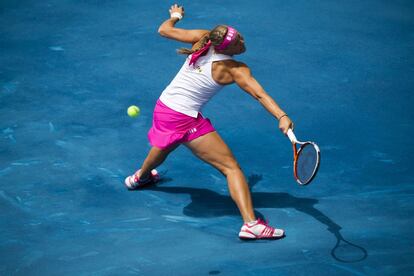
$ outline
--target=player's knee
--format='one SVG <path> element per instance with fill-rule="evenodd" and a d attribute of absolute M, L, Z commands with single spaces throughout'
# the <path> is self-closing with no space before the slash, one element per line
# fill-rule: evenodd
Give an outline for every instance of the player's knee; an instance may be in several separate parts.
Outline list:
<path fill-rule="evenodd" d="M 226 160 L 224 160 L 222 168 L 219 170 L 221 171 L 223 175 L 227 176 L 232 173 L 236 172 L 240 170 L 240 166 L 237 161 L 233 158 L 229 158 Z"/>

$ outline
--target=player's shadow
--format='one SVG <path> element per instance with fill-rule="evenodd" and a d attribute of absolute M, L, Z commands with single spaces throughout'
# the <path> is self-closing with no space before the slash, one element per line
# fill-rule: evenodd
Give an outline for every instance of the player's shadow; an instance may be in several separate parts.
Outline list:
<path fill-rule="evenodd" d="M 314 207 L 319 201 L 312 198 L 295 197 L 287 193 L 277 193 L 256 192 L 252 191 L 251 193 L 255 208 L 292 208 L 309 215 L 327 226 L 328 231 L 332 233 L 337 238 L 337 243 L 331 254 L 334 259 L 341 262 L 357 262 L 366 259 L 368 255 L 365 249 L 357 245 L 351 243 L 345 240 L 339 230 L 343 228 L 323 213 Z M 168 178 L 164 178 L 160 185 L 147 187 L 146 190 L 150 190 L 174 194 L 189 194 L 191 197 L 191 201 L 183 210 L 184 214 L 191 217 L 204 217 L 235 216 L 239 216 L 240 214 L 235 204 L 228 195 L 222 195 L 211 190 L 198 188 L 186 187 L 166 187 L 161 184 L 173 180 Z M 335 252 L 341 240 L 359 250 L 359 257 L 353 259 L 349 259 L 338 257 Z M 263 177 L 255 174 L 248 177 L 249 186 L 251 190 Z M 263 215 L 256 211 L 255 212 L 257 216 L 263 218 Z"/>

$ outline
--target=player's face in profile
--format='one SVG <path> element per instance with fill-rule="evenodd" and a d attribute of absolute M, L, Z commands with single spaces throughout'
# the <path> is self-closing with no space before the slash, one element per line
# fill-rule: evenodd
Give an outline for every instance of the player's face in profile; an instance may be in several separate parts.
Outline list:
<path fill-rule="evenodd" d="M 240 54 L 245 52 L 246 50 L 246 49 L 243 36 L 239 33 L 238 32 L 237 37 L 233 42 L 231 46 L 232 50 L 233 50 L 234 54 Z"/>

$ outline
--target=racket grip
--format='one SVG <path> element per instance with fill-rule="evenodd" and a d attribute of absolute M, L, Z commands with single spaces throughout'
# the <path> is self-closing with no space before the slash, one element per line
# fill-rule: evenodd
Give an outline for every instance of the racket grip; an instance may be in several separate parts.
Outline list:
<path fill-rule="evenodd" d="M 296 143 L 298 142 L 295 135 L 292 130 L 292 129 L 289 128 L 287 132 L 287 135 L 289 139 L 292 143 Z"/>

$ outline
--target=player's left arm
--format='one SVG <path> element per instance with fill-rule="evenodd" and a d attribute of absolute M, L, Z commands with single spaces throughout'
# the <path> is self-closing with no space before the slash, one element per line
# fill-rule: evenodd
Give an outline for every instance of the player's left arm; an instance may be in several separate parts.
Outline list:
<path fill-rule="evenodd" d="M 176 17 L 171 17 L 163 22 L 159 27 L 158 32 L 162 36 L 171 39 L 186 43 L 191 43 L 193 44 L 197 42 L 205 35 L 210 32 L 207 30 L 196 29 L 190 30 L 175 27 L 175 25 L 180 19 Z M 176 4 L 171 7 L 169 11 L 171 16 L 175 13 L 181 14 L 181 16 L 184 16 L 184 8 Z"/>
<path fill-rule="evenodd" d="M 279 128 L 285 135 L 289 128 L 293 128 L 293 123 L 272 97 L 268 95 L 268 94 L 253 76 L 250 69 L 246 64 L 239 62 L 234 62 L 233 66 L 230 67 L 229 71 L 234 80 L 240 88 L 249 94 L 254 98 L 260 102 L 262 106 L 278 120 L 279 120 Z"/>

